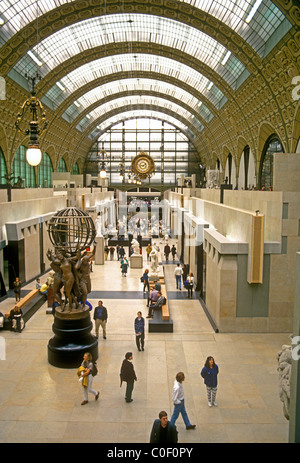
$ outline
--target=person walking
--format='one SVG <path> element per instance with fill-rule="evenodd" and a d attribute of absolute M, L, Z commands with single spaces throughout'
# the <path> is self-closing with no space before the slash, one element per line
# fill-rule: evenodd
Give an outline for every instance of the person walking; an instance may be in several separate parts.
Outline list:
<path fill-rule="evenodd" d="M 106 326 L 108 318 L 108 313 L 106 307 L 103 306 L 103 302 L 100 300 L 98 301 L 98 305 L 94 310 L 94 317 L 93 317 L 95 321 L 95 331 L 97 339 L 99 335 L 99 329 L 101 325 L 103 332 L 103 338 L 106 339 Z"/>
<path fill-rule="evenodd" d="M 216 400 L 217 386 L 218 382 L 217 377 L 219 370 L 218 365 L 216 365 L 213 356 L 208 356 L 204 366 L 201 371 L 201 375 L 204 379 L 204 384 L 206 385 L 208 402 L 209 407 L 217 406 Z"/>
<path fill-rule="evenodd" d="M 188 275 L 187 280 L 187 286 L 188 294 L 188 298 L 192 298 L 193 292 L 194 277 L 192 272 Z"/>
<path fill-rule="evenodd" d="M 159 414 L 159 419 L 156 419 L 153 424 L 150 436 L 150 443 L 158 443 L 162 444 L 169 443 L 178 443 L 178 433 L 175 425 L 168 421 L 168 417 L 167 412 L 161 411 Z"/>
<path fill-rule="evenodd" d="M 121 268 L 122 276 L 127 276 L 127 272 L 129 265 L 128 259 L 127 259 L 125 255 L 124 256 L 121 260 Z"/>
<path fill-rule="evenodd" d="M 110 260 L 113 260 L 114 258 L 114 253 L 115 249 L 112 245 L 109 249 L 110 256 Z"/>
<path fill-rule="evenodd" d="M 120 386 L 122 386 L 122 383 L 125 382 L 127 383 L 125 395 L 125 400 L 128 404 L 129 403 L 133 401 L 132 397 L 132 393 L 134 388 L 134 381 L 137 381 L 137 379 L 132 361 L 133 357 L 132 352 L 127 352 L 121 366 L 120 377 Z"/>
<path fill-rule="evenodd" d="M 150 261 L 150 254 L 152 250 L 152 247 L 150 243 L 149 243 L 146 248 L 147 260 L 148 261 Z"/>
<path fill-rule="evenodd" d="M 183 287 L 187 279 L 188 273 L 188 271 L 189 269 L 187 264 L 182 264 L 182 271 L 183 271 L 182 275 L 182 279 Z"/>
<path fill-rule="evenodd" d="M 143 317 L 142 318 L 142 313 L 143 312 L 139 311 L 136 318 L 135 319 L 134 325 L 136 337 L 136 344 L 139 351 L 144 351 L 145 330 L 145 321 Z"/>
<path fill-rule="evenodd" d="M 167 243 L 164 248 L 164 253 L 166 257 L 166 261 L 168 261 L 170 252 L 170 247 Z"/>
<path fill-rule="evenodd" d="M 92 389 L 93 377 L 92 373 L 93 369 L 92 355 L 89 352 L 85 353 L 83 357 L 83 361 L 80 368 L 79 368 L 77 373 L 80 377 L 79 381 L 82 382 L 84 397 L 84 399 L 81 405 L 84 405 L 88 403 L 88 394 L 90 393 L 94 395 L 96 401 L 98 400 L 99 396 L 100 393 Z"/>
<path fill-rule="evenodd" d="M 150 290 L 149 281 L 149 270 L 147 269 L 146 268 L 142 276 L 143 284 L 144 282 L 143 292 L 145 292 L 146 287 L 148 290 L 148 294 Z"/>
<path fill-rule="evenodd" d="M 182 274 L 183 272 L 181 267 L 179 263 L 178 263 L 176 268 L 175 269 L 174 273 L 176 280 L 176 289 L 182 290 L 181 289 L 181 282 Z"/>
<path fill-rule="evenodd" d="M 122 245 L 119 249 L 119 258 L 120 260 L 124 258 L 126 253 L 124 248 Z"/>
<path fill-rule="evenodd" d="M 191 424 L 186 411 L 184 401 L 184 392 L 182 384 L 185 379 L 185 376 L 183 372 L 179 372 L 176 376 L 174 383 L 172 395 L 172 399 L 174 404 L 174 410 L 170 422 L 174 425 L 180 413 L 181 413 L 184 422 L 187 430 L 195 429 L 196 425 Z"/>
<path fill-rule="evenodd" d="M 176 249 L 175 245 L 173 243 L 171 250 L 171 252 L 172 256 L 174 262 L 175 259 L 177 250 Z"/>

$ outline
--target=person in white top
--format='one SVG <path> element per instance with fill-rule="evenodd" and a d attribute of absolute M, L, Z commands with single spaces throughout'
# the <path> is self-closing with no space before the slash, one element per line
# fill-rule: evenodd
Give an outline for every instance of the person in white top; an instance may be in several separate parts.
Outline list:
<path fill-rule="evenodd" d="M 176 289 L 182 290 L 181 289 L 181 282 L 183 271 L 180 265 L 181 264 L 177 264 L 177 267 L 175 269 L 174 274 L 176 278 Z"/>
<path fill-rule="evenodd" d="M 174 410 L 170 422 L 174 425 L 180 413 L 181 413 L 184 422 L 187 430 L 195 429 L 196 425 L 192 425 L 189 420 L 185 407 L 184 402 L 184 392 L 182 384 L 185 378 L 184 372 L 177 373 L 173 388 L 172 397 L 174 405 Z"/>

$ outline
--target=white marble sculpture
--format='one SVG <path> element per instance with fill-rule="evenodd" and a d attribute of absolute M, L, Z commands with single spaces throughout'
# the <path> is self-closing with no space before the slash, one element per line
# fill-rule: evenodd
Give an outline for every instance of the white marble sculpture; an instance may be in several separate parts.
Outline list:
<path fill-rule="evenodd" d="M 290 382 L 292 359 L 292 345 L 283 345 L 281 351 L 277 355 L 278 366 L 277 370 L 279 374 L 279 393 L 280 399 L 283 404 L 283 413 L 286 419 L 289 420 L 289 415 L 290 393 Z"/>
<path fill-rule="evenodd" d="M 101 237 L 103 236 L 102 233 L 102 220 L 100 216 L 98 216 L 96 220 L 96 235 L 97 237 Z"/>
<path fill-rule="evenodd" d="M 133 249 L 133 254 L 136 255 L 140 255 L 140 247 L 138 241 L 135 239 L 133 239 L 131 243 L 131 245 Z"/>
<path fill-rule="evenodd" d="M 220 187 L 219 180 L 219 171 L 217 170 L 207 170 L 207 188 L 214 189 L 218 188 Z"/>

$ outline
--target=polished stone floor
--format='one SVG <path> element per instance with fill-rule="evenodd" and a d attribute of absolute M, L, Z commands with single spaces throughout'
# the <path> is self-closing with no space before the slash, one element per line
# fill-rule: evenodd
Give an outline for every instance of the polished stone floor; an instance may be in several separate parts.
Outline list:
<path fill-rule="evenodd" d="M 141 269 L 130 269 L 126 278 L 121 276 L 119 262 L 115 260 L 93 267 L 92 280 L 92 291 L 89 300 L 94 307 L 100 297 L 108 310 L 107 339 L 99 338 L 99 373 L 94 380 L 94 388 L 100 391 L 100 399 L 96 402 L 92 395 L 88 404 L 82 407 L 83 393 L 76 374 L 77 369 L 60 369 L 49 364 L 47 358 L 47 342 L 53 335 L 52 329 L 53 317 L 46 313 L 46 304 L 30 319 L 22 333 L 1 330 L 0 391 L 0 443 L 79 443 L 83 442 L 108 443 L 148 443 L 153 420 L 158 417 L 159 410 L 166 410 L 170 416 L 173 408 L 171 396 L 174 379 L 177 371 L 184 371 L 186 378 L 184 385 L 186 407 L 191 423 L 196 424 L 196 430 L 186 430 L 181 416 L 176 422 L 180 443 L 288 443 L 288 422 L 283 416 L 278 390 L 277 355 L 282 345 L 289 342 L 289 334 L 223 334 L 214 332 L 196 296 L 188 300 L 186 291 L 176 291 L 174 272 L 175 264 L 169 263 L 164 267 L 172 319 L 174 323 L 174 333 L 148 333 L 147 327 L 145 351 L 140 353 L 136 348 L 133 321 L 139 309 L 146 318 L 147 310 L 140 281 Z M 208 408 L 206 392 L 200 372 L 208 355 L 213 355 L 220 369 L 217 399 L 218 407 Z M 124 399 L 125 386 L 120 387 L 119 372 L 126 351 L 133 351 L 133 362 L 138 380 L 135 384 L 132 403 L 126 403 Z M 1 313 L 12 306 L 14 299 L 6 299 L 0 306 Z M 33 282 L 23 290 L 35 288 Z M 148 265 L 144 255 L 144 269 Z"/>

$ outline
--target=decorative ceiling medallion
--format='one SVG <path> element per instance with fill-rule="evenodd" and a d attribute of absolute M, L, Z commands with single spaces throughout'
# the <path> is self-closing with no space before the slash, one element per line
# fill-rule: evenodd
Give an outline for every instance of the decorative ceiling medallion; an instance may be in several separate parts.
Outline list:
<path fill-rule="evenodd" d="M 142 151 L 136 155 L 132 160 L 131 165 L 131 171 L 135 174 L 141 179 L 144 180 L 147 178 L 152 176 L 152 175 L 155 171 L 155 165 L 154 161 L 150 155 L 143 151 Z"/>

